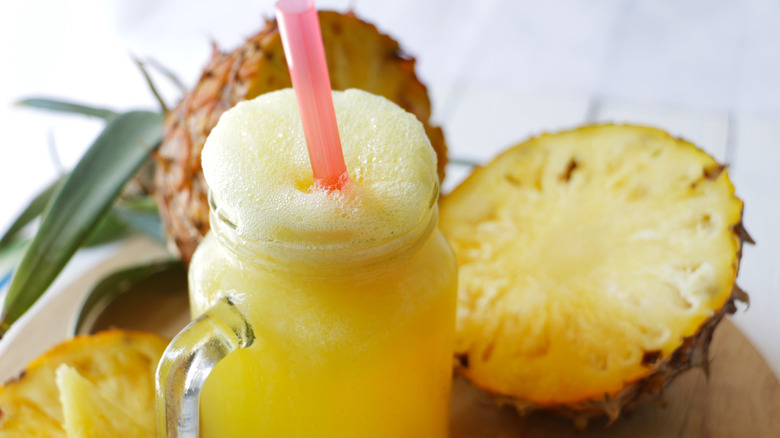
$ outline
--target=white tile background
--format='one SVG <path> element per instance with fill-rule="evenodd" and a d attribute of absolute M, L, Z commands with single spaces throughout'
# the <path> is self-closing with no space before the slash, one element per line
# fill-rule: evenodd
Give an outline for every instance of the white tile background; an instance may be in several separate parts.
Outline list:
<path fill-rule="evenodd" d="M 780 245 L 780 175 L 780 2 L 773 0 L 549 0 L 544 2 L 525 0 L 395 0 L 324 0 L 317 2 L 320 8 L 350 9 L 395 37 L 418 61 L 418 72 L 431 91 L 437 120 L 444 126 L 452 156 L 484 160 L 531 135 L 596 121 L 620 121 L 654 125 L 691 140 L 728 165 L 739 195 L 745 200 L 745 224 L 759 245 L 746 248 L 738 284 L 751 293 L 752 306 L 732 318 L 780 374 Z M 62 168 L 71 168 L 100 129 L 100 123 L 81 118 L 54 116 L 11 106 L 13 101 L 32 95 L 64 98 L 120 109 L 156 107 L 129 55 L 157 58 L 178 73 L 188 84 L 193 84 L 210 53 L 210 40 L 229 50 L 262 27 L 262 18 L 273 15 L 272 0 L 232 0 L 218 3 L 204 0 L 31 0 L 5 4 L 0 20 L 0 53 L 4 53 L 0 85 L 0 129 L 4 136 L 0 152 L 0 228 L 6 227 L 34 193 L 51 181 Z M 468 171 L 453 165 L 445 189 L 452 188 Z M 163 90 L 172 103 L 178 96 L 172 87 Z M 72 276 L 80 267 L 70 266 Z"/>

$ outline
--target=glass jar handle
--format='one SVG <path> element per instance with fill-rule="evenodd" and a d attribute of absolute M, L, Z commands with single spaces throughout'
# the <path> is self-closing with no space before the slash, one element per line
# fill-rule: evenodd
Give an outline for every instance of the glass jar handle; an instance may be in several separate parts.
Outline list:
<path fill-rule="evenodd" d="M 211 308 L 193 321 L 173 339 L 165 351 L 158 366 L 156 376 L 156 394 L 157 434 L 159 438 L 197 438 L 199 431 L 199 397 L 206 379 L 218 362 L 234 350 L 250 346 L 254 340 L 254 335 L 251 327 L 242 313 L 228 298 L 222 298 Z"/>

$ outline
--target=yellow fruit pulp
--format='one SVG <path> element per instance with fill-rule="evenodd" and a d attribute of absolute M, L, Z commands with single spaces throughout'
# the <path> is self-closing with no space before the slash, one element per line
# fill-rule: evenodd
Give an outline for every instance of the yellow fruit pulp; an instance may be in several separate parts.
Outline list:
<path fill-rule="evenodd" d="M 95 384 L 84 377 L 74 368 L 64 363 L 56 371 L 56 380 L 60 393 L 60 398 L 63 408 L 64 421 L 63 425 L 69 438 L 82 438 L 133 437 L 139 438 L 156 436 L 153 424 L 149 425 L 139 424 L 126 409 L 100 394 L 99 390 Z"/>
<path fill-rule="evenodd" d="M 253 346 L 232 353 L 215 367 L 201 394 L 201 437 L 410 437 L 445 438 L 447 434 L 456 298 L 456 263 L 447 242 L 435 227 L 437 183 L 435 155 L 418 120 L 385 99 L 355 90 L 333 94 L 344 152 L 351 182 L 343 191 L 330 192 L 314 189 L 293 92 L 287 89 L 239 105 L 224 115 L 205 145 L 203 166 L 215 203 L 212 213 L 212 229 L 194 255 L 190 269 L 190 290 L 193 316 L 201 314 L 222 296 L 228 295 L 250 322 L 256 337 Z"/>
<path fill-rule="evenodd" d="M 109 437 L 113 438 L 130 437 L 139 438 L 156 436 L 154 385 L 154 374 L 159 360 L 168 343 L 167 339 L 151 333 L 115 329 L 88 336 L 78 336 L 52 349 L 31 363 L 23 375 L 0 388 L 0 438 L 33 437 L 64 438 Z"/>
<path fill-rule="evenodd" d="M 686 142 L 652 128 L 606 125 L 541 136 L 506 151 L 488 166 L 479 169 L 442 202 L 441 228 L 452 243 L 459 262 L 460 296 L 456 351 L 464 360 L 464 373 L 480 387 L 539 405 L 570 403 L 612 395 L 653 371 L 654 361 L 669 358 L 687 337 L 691 336 L 729 300 L 738 261 L 739 239 L 734 230 L 740 220 L 741 206 L 723 167 L 705 153 Z"/>

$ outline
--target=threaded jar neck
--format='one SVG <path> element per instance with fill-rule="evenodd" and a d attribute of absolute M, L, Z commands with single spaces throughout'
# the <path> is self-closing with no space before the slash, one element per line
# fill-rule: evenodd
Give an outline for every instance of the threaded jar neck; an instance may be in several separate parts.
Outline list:
<path fill-rule="evenodd" d="M 274 269 L 292 270 L 310 273 L 312 269 L 348 270 L 354 268 L 362 269 L 368 266 L 402 260 L 415 252 L 427 241 L 438 223 L 438 187 L 436 187 L 432 202 L 415 224 L 407 229 L 394 231 L 390 235 L 353 241 L 345 238 L 343 232 L 334 232 L 330 243 L 312 243 L 300 238 L 289 241 L 278 239 L 252 239 L 242 235 L 238 230 L 234 222 L 220 209 L 213 193 L 209 191 L 209 201 L 211 230 L 216 236 L 222 248 L 244 265 L 256 265 Z M 322 237 L 318 236 L 317 242 L 322 242 Z"/>

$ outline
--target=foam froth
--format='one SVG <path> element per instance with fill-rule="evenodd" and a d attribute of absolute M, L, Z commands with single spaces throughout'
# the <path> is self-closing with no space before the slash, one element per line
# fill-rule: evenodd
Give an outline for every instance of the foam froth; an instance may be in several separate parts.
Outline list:
<path fill-rule="evenodd" d="M 345 160 L 351 181 L 344 189 L 330 192 L 315 188 L 294 92 L 287 89 L 263 95 L 253 100 L 240 103 L 223 115 L 207 140 L 202 153 L 202 163 L 205 176 L 221 214 L 234 223 L 240 235 L 250 240 L 287 242 L 295 245 L 314 246 L 384 240 L 415 228 L 429 209 L 437 188 L 436 157 L 422 126 L 416 117 L 384 98 L 357 89 L 332 93 Z"/>

